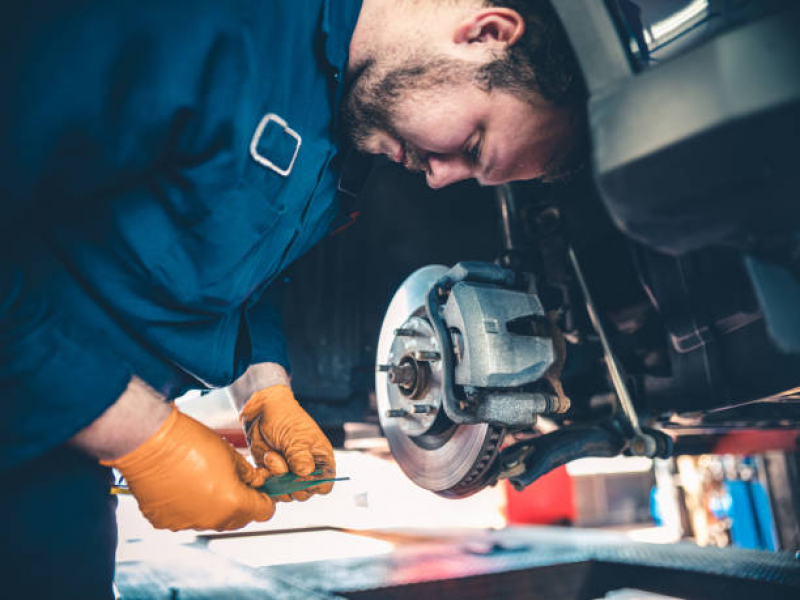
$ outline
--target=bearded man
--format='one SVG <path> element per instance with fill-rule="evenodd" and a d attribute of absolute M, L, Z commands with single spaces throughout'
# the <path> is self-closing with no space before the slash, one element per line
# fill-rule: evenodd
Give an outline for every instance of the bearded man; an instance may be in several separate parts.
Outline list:
<path fill-rule="evenodd" d="M 332 445 L 293 397 L 286 351 L 277 316 L 265 292 L 279 274 L 338 224 L 337 183 L 345 145 L 389 158 L 423 174 L 437 188 L 470 177 L 487 186 L 518 179 L 557 178 L 569 171 L 581 138 L 581 80 L 566 39 L 547 2 L 454 0 L 351 0 L 120 2 L 47 0 L 16 4 L 8 18 L 3 48 L 2 150 L 5 186 L 0 259 L 0 380 L 4 396 L 0 444 L 0 504 L 8 524 L 0 546 L 4 587 L 27 597 L 111 597 L 116 529 L 109 466 L 123 473 L 144 515 L 158 528 L 227 530 L 273 517 L 274 500 L 255 490 L 268 476 L 285 472 L 335 474 Z M 185 390 L 231 385 L 257 467 L 252 467 L 221 438 L 167 403 Z M 331 491 L 328 484 L 281 499 L 302 500 Z"/>

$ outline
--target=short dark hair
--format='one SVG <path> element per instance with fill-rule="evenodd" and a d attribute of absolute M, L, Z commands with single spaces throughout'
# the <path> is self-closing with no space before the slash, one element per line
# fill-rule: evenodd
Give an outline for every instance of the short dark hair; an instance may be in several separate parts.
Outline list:
<path fill-rule="evenodd" d="M 495 88 L 504 89 L 523 95 L 531 89 L 557 106 L 571 106 L 584 101 L 587 95 L 584 79 L 568 38 L 549 0 L 485 0 L 486 5 L 513 9 L 523 17 L 526 27 L 522 36 L 508 51 L 506 55 L 483 66 L 478 75 L 481 85 L 488 90 Z"/>

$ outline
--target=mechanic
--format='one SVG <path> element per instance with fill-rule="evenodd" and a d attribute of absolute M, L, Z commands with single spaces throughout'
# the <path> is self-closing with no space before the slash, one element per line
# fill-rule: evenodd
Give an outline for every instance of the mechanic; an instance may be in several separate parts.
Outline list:
<path fill-rule="evenodd" d="M 581 137 L 581 82 L 566 39 L 546 2 L 458 0 L 315 0 L 284 2 L 105 2 L 54 0 L 16 4 L 6 20 L 2 64 L 2 144 L 4 200 L 0 262 L 0 382 L 4 395 L 0 437 L 0 506 L 7 522 L 1 543 L 2 585 L 25 596 L 110 597 L 116 544 L 115 499 L 109 493 L 111 465 L 123 473 L 144 515 L 159 528 L 227 530 L 271 518 L 274 501 L 252 488 L 278 472 L 336 471 L 331 444 L 292 395 L 286 350 L 269 288 L 280 272 L 338 225 L 337 185 L 346 143 L 423 172 L 433 188 L 471 177 L 487 185 L 518 179 L 558 177 L 568 171 Z M 222 439 L 166 402 L 189 389 L 232 384 L 257 468 L 252 467 Z M 330 490 L 330 484 L 292 495 L 298 501 Z"/>

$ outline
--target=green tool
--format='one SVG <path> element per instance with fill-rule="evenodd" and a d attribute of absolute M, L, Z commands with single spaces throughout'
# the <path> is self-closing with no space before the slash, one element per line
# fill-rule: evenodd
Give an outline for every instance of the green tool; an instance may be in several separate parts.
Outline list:
<path fill-rule="evenodd" d="M 320 484 L 339 481 L 348 481 L 350 477 L 313 479 L 307 479 L 307 477 L 317 477 L 322 474 L 322 470 L 317 470 L 306 476 L 301 477 L 292 473 L 288 473 L 278 476 L 274 476 L 266 480 L 264 484 L 256 489 L 267 494 L 269 497 L 275 497 L 292 493 L 313 487 Z M 132 494 L 127 486 L 117 485 L 112 485 L 110 491 L 111 495 L 117 495 L 122 494 L 127 495 Z"/>
<path fill-rule="evenodd" d="M 301 477 L 293 473 L 287 473 L 283 475 L 270 477 L 263 485 L 256 489 L 265 493 L 270 497 L 274 497 L 289 494 L 316 486 L 325 483 L 349 480 L 350 477 L 313 479 L 306 479 L 309 477 L 317 477 L 323 474 L 321 470 L 316 470 L 307 476 Z"/>

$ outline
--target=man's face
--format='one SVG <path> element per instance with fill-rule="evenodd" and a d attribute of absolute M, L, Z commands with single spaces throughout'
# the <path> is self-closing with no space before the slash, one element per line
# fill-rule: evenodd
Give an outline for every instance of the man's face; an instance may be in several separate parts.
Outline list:
<path fill-rule="evenodd" d="M 577 134 L 574 115 L 571 111 L 555 107 L 535 96 L 525 100 L 510 92 L 501 90 L 483 91 L 462 63 L 453 63 L 445 76 L 440 68 L 421 74 L 405 66 L 401 84 L 396 81 L 387 85 L 396 71 L 378 79 L 366 69 L 352 87 L 346 106 L 355 144 L 362 151 L 384 155 L 412 170 L 424 172 L 430 187 L 438 188 L 466 179 L 475 178 L 481 185 L 495 185 L 511 181 L 543 178 L 555 179 L 563 175 Z"/>

